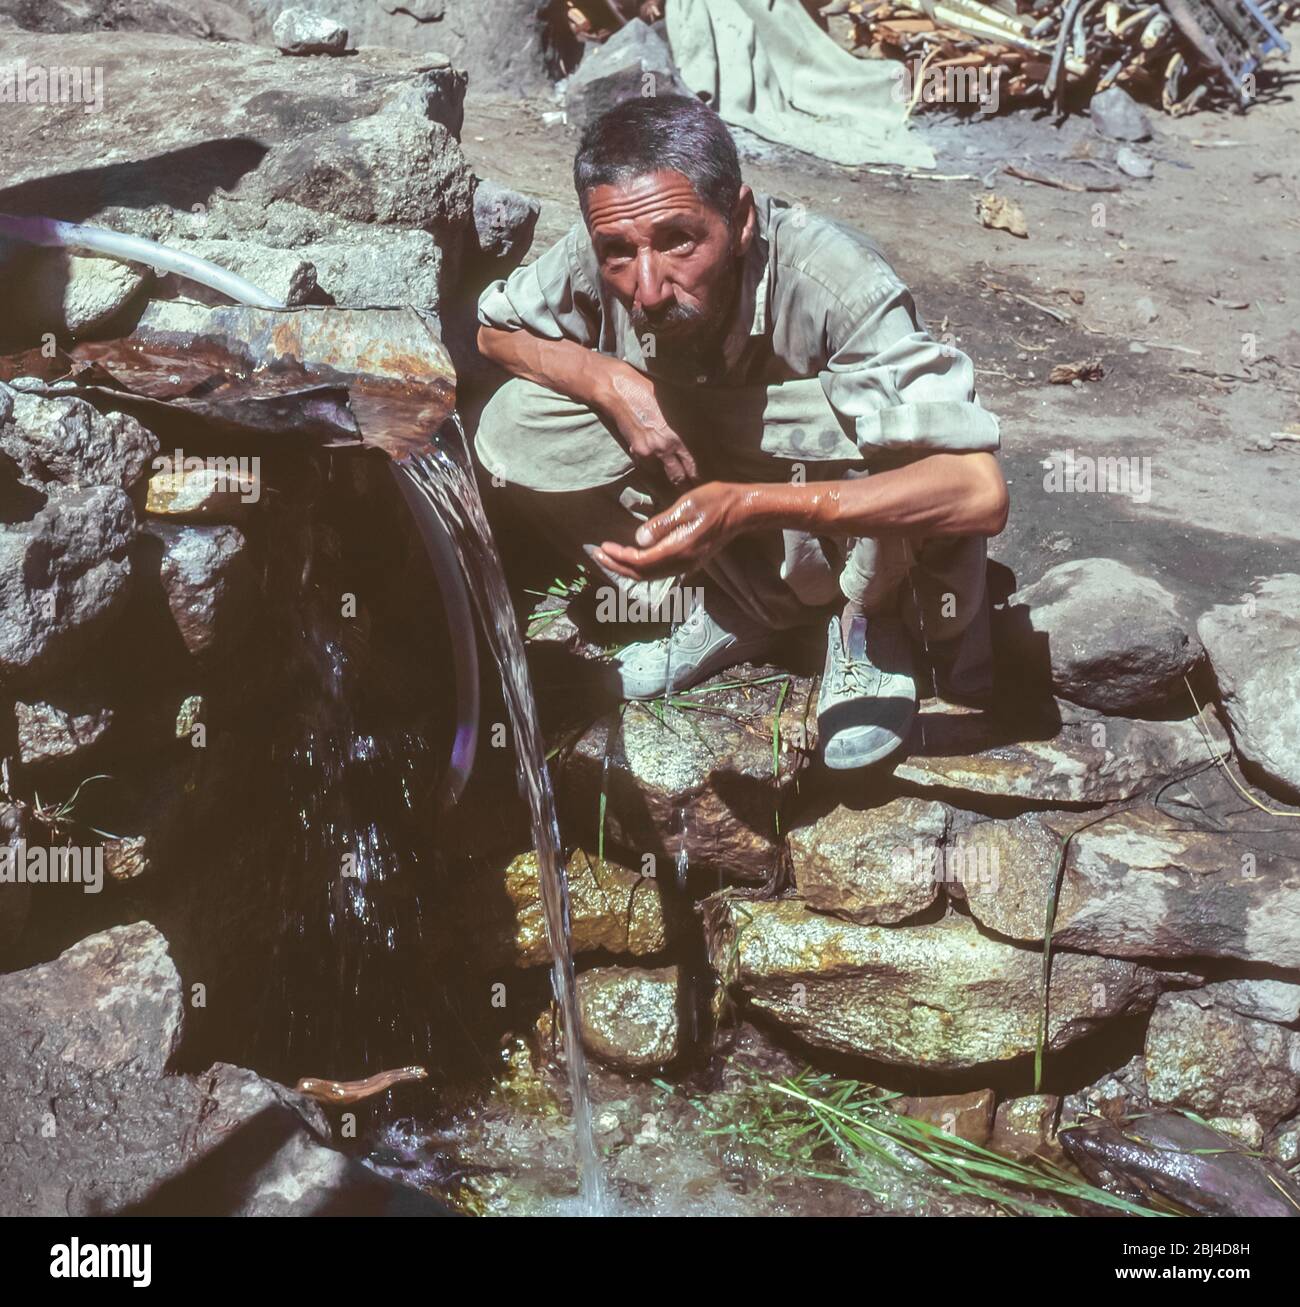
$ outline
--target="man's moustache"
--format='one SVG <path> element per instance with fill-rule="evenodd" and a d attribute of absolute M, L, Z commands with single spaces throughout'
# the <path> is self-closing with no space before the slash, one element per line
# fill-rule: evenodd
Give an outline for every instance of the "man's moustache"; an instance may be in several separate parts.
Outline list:
<path fill-rule="evenodd" d="M 639 330 L 651 331 L 664 330 L 700 322 L 704 316 L 701 310 L 678 303 L 670 308 L 653 314 L 648 314 L 642 310 L 632 309 L 631 315 L 634 326 Z"/>

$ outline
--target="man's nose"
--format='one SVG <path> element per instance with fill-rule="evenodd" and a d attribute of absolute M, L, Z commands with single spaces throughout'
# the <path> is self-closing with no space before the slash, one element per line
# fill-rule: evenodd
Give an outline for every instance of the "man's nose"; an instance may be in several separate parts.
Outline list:
<path fill-rule="evenodd" d="M 642 250 L 637 257 L 637 278 L 636 291 L 642 310 L 651 313 L 669 304 L 674 298 L 671 286 L 663 274 L 657 253 L 652 250 Z"/>

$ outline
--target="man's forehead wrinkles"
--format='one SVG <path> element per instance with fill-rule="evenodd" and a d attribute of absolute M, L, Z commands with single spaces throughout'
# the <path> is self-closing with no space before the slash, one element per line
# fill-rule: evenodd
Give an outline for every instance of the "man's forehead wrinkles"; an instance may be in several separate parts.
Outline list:
<path fill-rule="evenodd" d="M 694 215 L 700 201 L 688 183 L 660 187 L 637 194 L 622 193 L 598 200 L 589 199 L 588 216 L 593 230 L 598 226 L 642 219 L 651 216 L 658 220 L 685 215 Z"/>

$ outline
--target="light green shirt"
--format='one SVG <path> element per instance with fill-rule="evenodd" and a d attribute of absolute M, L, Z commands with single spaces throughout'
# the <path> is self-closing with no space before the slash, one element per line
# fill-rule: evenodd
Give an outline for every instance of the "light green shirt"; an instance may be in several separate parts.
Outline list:
<path fill-rule="evenodd" d="M 938 451 L 995 451 L 999 446 L 999 421 L 978 403 L 972 361 L 953 345 L 934 340 L 921 323 L 911 295 L 876 246 L 862 233 L 764 195 L 756 195 L 759 227 L 746 259 L 734 317 L 724 340 L 720 367 L 696 380 L 709 389 L 774 385 L 816 377 L 841 427 L 870 465 Z M 655 358 L 647 358 L 626 310 L 601 284 L 596 256 L 585 225 L 580 222 L 539 259 L 489 286 L 480 297 L 478 319 L 482 325 L 507 330 L 525 330 L 547 339 L 566 339 L 621 359 L 653 377 Z M 807 448 L 793 448 L 789 457 L 809 456 Z"/>

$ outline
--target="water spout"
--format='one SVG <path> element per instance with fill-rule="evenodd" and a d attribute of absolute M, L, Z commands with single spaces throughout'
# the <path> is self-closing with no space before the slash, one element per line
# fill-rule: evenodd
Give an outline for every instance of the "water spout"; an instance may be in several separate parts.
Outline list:
<path fill-rule="evenodd" d="M 0 235 L 42 247 L 83 249 L 131 262 L 142 263 L 204 285 L 226 295 L 238 303 L 265 309 L 284 309 L 284 304 L 242 277 L 209 261 L 144 238 L 103 229 L 37 216 L 28 217 L 0 214 Z"/>

